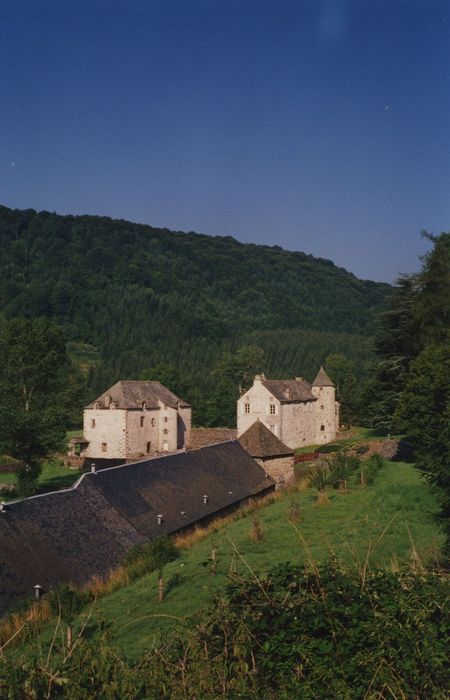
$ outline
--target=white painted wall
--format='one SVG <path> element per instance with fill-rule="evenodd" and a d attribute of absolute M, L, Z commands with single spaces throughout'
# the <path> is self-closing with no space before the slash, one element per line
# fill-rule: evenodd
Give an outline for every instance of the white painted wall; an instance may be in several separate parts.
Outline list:
<path fill-rule="evenodd" d="M 127 454 L 126 437 L 126 411 L 118 409 L 86 409 L 84 412 L 83 424 L 84 422 L 83 434 L 89 444 L 83 455 L 90 458 L 126 458 Z M 102 450 L 102 444 L 106 444 L 106 450 Z M 95 420 L 95 426 L 92 424 Z"/>
<path fill-rule="evenodd" d="M 266 425 L 280 440 L 293 449 L 308 445 L 327 443 L 335 439 L 339 426 L 339 405 L 335 400 L 335 387 L 312 387 L 312 392 L 317 400 L 300 403 L 281 403 L 271 395 L 268 389 L 264 387 L 260 379 L 255 379 L 254 384 L 237 402 L 237 429 L 238 437 L 243 433 L 258 419 Z M 270 404 L 275 405 L 275 415 L 270 414 Z M 245 404 L 250 404 L 250 413 L 245 413 Z"/>

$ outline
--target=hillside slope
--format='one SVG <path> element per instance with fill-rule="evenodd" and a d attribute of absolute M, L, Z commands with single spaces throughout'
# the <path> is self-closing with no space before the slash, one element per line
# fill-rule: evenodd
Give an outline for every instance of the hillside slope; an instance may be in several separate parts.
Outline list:
<path fill-rule="evenodd" d="M 265 331 L 264 347 L 292 345 L 291 332 L 342 334 L 349 337 L 339 344 L 356 350 L 353 335 L 370 336 L 374 327 L 374 317 L 383 304 L 389 285 L 360 280 L 330 261 L 279 248 L 240 243 L 232 238 L 177 232 L 102 217 L 70 216 L 0 207 L 0 310 L 7 319 L 20 315 L 49 317 L 62 326 L 75 349 L 98 365 L 95 389 L 116 378 L 136 376 L 142 369 L 163 361 L 175 362 L 201 383 L 205 366 L 210 368 L 223 348 L 250 341 L 253 334 Z M 318 349 L 323 343 L 317 337 L 312 345 Z M 283 370 L 292 363 L 284 357 Z M 186 354 L 191 358 L 189 368 L 185 362 Z"/>

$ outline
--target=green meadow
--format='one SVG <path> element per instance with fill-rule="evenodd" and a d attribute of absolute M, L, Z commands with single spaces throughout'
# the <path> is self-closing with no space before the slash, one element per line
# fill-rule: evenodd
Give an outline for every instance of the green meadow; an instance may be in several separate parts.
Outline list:
<path fill-rule="evenodd" d="M 178 559 L 166 565 L 164 572 L 165 597 L 162 603 L 158 602 L 158 578 L 156 572 L 146 575 L 98 600 L 76 620 L 75 631 L 84 626 L 84 634 L 97 634 L 98 625 L 107 630 L 113 644 L 119 646 L 130 658 L 134 658 L 161 641 L 170 630 L 181 633 L 196 624 L 201 614 L 234 576 L 261 576 L 275 564 L 286 561 L 312 566 L 336 556 L 349 568 L 379 567 L 396 570 L 402 567 L 420 567 L 437 561 L 442 539 L 431 516 L 436 509 L 436 503 L 419 473 L 411 464 L 386 462 L 374 485 L 364 488 L 354 485 L 347 494 L 329 490 L 329 504 L 317 506 L 315 489 L 292 490 L 282 493 L 278 500 L 236 519 L 184 549 Z M 260 541 L 254 541 L 254 518 L 258 519 L 262 535 Z M 216 573 L 211 572 L 211 556 L 213 545 L 216 550 Z M 42 634 L 45 639 L 50 635 L 48 631 Z"/>

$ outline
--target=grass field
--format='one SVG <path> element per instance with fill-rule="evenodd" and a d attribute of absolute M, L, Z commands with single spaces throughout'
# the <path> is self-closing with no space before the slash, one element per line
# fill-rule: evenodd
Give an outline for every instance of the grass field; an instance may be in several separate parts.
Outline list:
<path fill-rule="evenodd" d="M 62 465 L 59 459 L 51 459 L 44 462 L 41 474 L 39 478 L 39 492 L 42 493 L 68 487 L 78 479 L 80 475 L 79 470 L 70 469 Z M 17 484 L 17 475 L 14 473 L 0 473 L 0 483 Z M 7 501 L 7 496 L 3 498 Z"/>
<path fill-rule="evenodd" d="M 351 567 L 363 568 L 367 561 L 370 566 L 396 568 L 418 562 L 425 564 L 434 561 L 438 556 L 441 538 L 430 516 L 437 506 L 419 474 L 411 464 L 387 462 L 374 485 L 363 489 L 354 486 L 348 495 L 331 491 L 329 505 L 317 506 L 314 489 L 286 492 L 275 502 L 235 521 L 181 552 L 181 557 L 166 566 L 164 575 L 165 599 L 163 603 L 157 603 L 157 573 L 147 575 L 97 601 L 91 619 L 101 619 L 109 626 L 114 644 L 122 648 L 130 658 L 134 658 L 150 647 L 170 628 L 182 629 L 195 624 L 198 614 L 212 603 L 214 595 L 220 592 L 228 582 L 231 571 L 248 575 L 261 575 L 275 564 L 289 560 L 295 563 L 324 562 L 334 554 Z M 261 543 L 251 540 L 252 519 L 256 513 L 260 519 L 263 535 Z M 288 521 L 293 502 L 299 505 L 301 519 L 296 524 Z M 217 575 L 210 573 L 210 560 L 212 544 L 217 548 Z M 79 628 L 86 618 L 85 612 L 74 627 Z"/>

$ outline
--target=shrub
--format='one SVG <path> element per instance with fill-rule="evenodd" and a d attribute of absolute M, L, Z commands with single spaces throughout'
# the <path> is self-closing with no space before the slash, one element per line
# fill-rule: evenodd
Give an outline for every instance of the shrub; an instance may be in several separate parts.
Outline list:
<path fill-rule="evenodd" d="M 361 483 L 363 485 L 368 485 L 372 484 L 375 480 L 380 470 L 383 466 L 384 462 L 382 458 L 378 453 L 374 453 L 364 462 L 360 465 Z"/>
<path fill-rule="evenodd" d="M 308 478 L 309 482 L 309 485 L 316 489 L 320 492 L 325 492 L 329 485 L 330 476 L 330 472 L 327 464 L 317 464 L 311 471 Z"/>
<path fill-rule="evenodd" d="M 334 488 L 339 488 L 343 482 L 346 489 L 347 486 L 347 482 L 354 471 L 358 468 L 360 463 L 357 457 L 348 456 L 344 451 L 339 451 L 331 457 L 326 459 L 330 474 L 330 482 Z"/>
<path fill-rule="evenodd" d="M 125 559 L 125 566 L 131 580 L 156 570 L 160 570 L 169 562 L 175 559 L 179 556 L 179 550 L 169 538 L 165 537 L 161 537 L 143 545 L 138 545 L 132 548 Z"/>
<path fill-rule="evenodd" d="M 55 654 L 46 660 L 41 652 L 39 664 L 31 655 L 8 662 L 0 659 L 0 698 L 66 698 L 72 700 L 91 698 L 170 698 L 176 700 L 235 698 L 274 700 L 328 700 L 332 698 L 355 700 L 406 698 L 441 700 L 448 697 L 450 670 L 447 662 L 450 639 L 450 619 L 447 605 L 448 583 L 445 577 L 434 574 L 392 573 L 384 571 L 366 572 L 363 579 L 356 573 L 349 574 L 334 562 L 312 570 L 287 563 L 274 568 L 265 578 L 237 579 L 227 590 L 226 599 L 218 598 L 212 611 L 205 614 L 188 636 L 182 639 L 170 634 L 161 647 L 152 649 L 132 665 L 104 636 L 92 640 L 80 639 L 70 655 L 63 660 L 55 638 Z"/>

